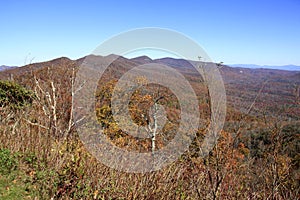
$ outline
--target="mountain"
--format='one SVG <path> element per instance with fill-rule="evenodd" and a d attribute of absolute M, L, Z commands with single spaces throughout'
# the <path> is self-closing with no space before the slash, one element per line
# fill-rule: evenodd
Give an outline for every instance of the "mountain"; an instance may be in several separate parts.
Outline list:
<path fill-rule="evenodd" d="M 150 57 L 146 56 L 139 56 L 141 57 L 131 58 L 130 60 L 139 64 L 144 64 L 152 62 L 152 59 Z"/>
<path fill-rule="evenodd" d="M 228 66 L 235 67 L 245 68 L 256 69 L 274 69 L 281 70 L 296 71 L 300 71 L 300 66 L 294 65 L 285 65 L 279 66 L 267 65 L 263 65 L 247 64 L 231 64 Z"/>
<path fill-rule="evenodd" d="M 212 80 L 209 73 L 205 73 L 202 79 L 197 70 L 187 60 L 170 58 L 154 59 L 143 57 L 129 59 L 115 55 L 103 56 L 88 55 L 75 61 L 64 57 L 40 63 L 35 63 L 21 67 L 0 71 L 0 119 L 0 163 L 1 178 L 6 184 L 0 184 L 1 195 L 4 191 L 11 192 L 7 186 L 12 175 L 17 175 L 15 186 L 25 193 L 18 196 L 46 199 L 55 198 L 60 199 L 65 198 L 113 199 L 126 196 L 137 196 L 141 199 L 176 199 L 183 194 L 188 198 L 194 199 L 215 197 L 219 199 L 234 198 L 240 199 L 270 196 L 274 199 L 299 199 L 299 182 L 300 88 L 300 72 L 268 69 L 235 68 L 224 65 L 218 66 L 226 91 L 226 95 L 220 94 L 217 87 L 208 88 L 216 83 L 206 84 L 203 80 Z M 117 158 L 116 167 L 119 163 L 130 169 L 137 169 L 134 162 L 138 159 L 127 159 L 117 152 L 110 151 L 111 147 L 129 153 L 140 154 L 140 158 L 145 158 L 141 164 L 153 167 L 153 152 L 155 147 L 155 155 L 161 156 L 162 162 L 170 156 L 175 159 L 173 164 L 157 171 L 133 175 L 117 170 L 112 170 L 97 160 L 94 155 L 109 159 Z M 189 107 L 191 93 L 183 94 L 186 87 L 179 82 L 177 75 L 173 76 L 167 71 L 162 72 L 159 68 L 151 72 L 152 77 L 163 73 L 163 85 L 153 83 L 138 72 L 145 72 L 157 64 L 167 66 L 179 72 L 191 86 L 197 97 L 197 105 Z M 224 127 L 218 111 L 212 113 L 211 105 L 220 105 L 216 99 L 210 99 L 215 95 L 227 101 Z M 135 137 L 124 117 L 118 121 L 115 117 L 123 114 L 137 126 L 135 134 L 143 133 L 144 126 L 152 131 L 147 131 L 150 138 Z M 125 88 L 116 87 L 120 78 L 125 78 L 124 74 L 139 85 L 136 87 L 128 82 L 120 82 Z M 211 63 L 191 61 L 202 69 L 210 69 Z M 174 150 L 185 148 L 184 154 L 176 159 Z M 199 124 L 193 122 L 198 119 L 190 115 L 191 108 L 199 114 Z M 96 69 L 100 66 L 108 67 L 100 75 Z M 212 187 L 218 183 L 222 186 L 212 192 Z M 52 178 L 43 175 L 45 171 L 51 173 Z M 110 188 L 104 192 L 99 190 L 99 195 L 97 188 Z M 281 196 L 274 196 L 274 187 L 278 192 Z M 131 70 L 144 64 L 148 67 Z M 16 83 L 4 82 L 6 78 Z M 203 152 L 208 152 L 207 157 L 203 158 Z M 153 131 L 159 131 L 154 139 Z M 135 73 L 139 73 L 139 77 L 134 77 Z M 13 102 L 17 102 L 16 106 L 11 106 Z M 223 128 L 219 135 L 218 128 Z M 106 142 L 100 143 L 102 137 Z M 208 146 L 214 147 L 211 152 Z M 81 65 L 87 67 L 82 70 Z M 155 191 L 160 194 L 154 196 Z M 41 194 L 34 191 L 43 191 Z"/>
<path fill-rule="evenodd" d="M 252 115 L 262 114 L 267 114 L 271 116 L 276 116 L 281 115 L 299 118 L 300 114 L 300 110 L 297 104 L 297 87 L 300 83 L 300 71 L 295 71 L 272 69 L 268 69 L 251 65 L 245 65 L 249 68 L 234 67 L 224 65 L 219 66 L 226 90 L 227 98 L 228 108 L 232 108 L 237 111 L 247 113 L 254 100 L 256 101 L 253 107 Z M 117 58 L 107 69 L 104 78 L 99 81 L 106 82 L 115 79 L 119 79 L 125 73 L 137 66 L 145 64 L 161 64 L 166 65 L 175 69 L 185 76 L 198 95 L 205 95 L 205 88 L 203 80 L 197 71 L 189 61 L 182 59 L 168 58 L 152 59 L 146 56 L 128 59 L 121 56 L 114 55 L 104 56 L 88 55 L 88 56 L 75 60 L 64 57 L 55 59 L 47 62 L 35 63 L 21 67 L 9 69 L 0 72 L 0 79 L 8 79 L 12 77 L 17 81 L 28 86 L 28 81 L 32 82 L 32 75 L 40 76 L 42 79 L 47 76 L 49 67 L 55 71 L 50 74 L 58 80 L 66 79 L 65 82 L 69 80 L 67 77 L 72 75 L 72 67 L 80 66 L 84 62 L 92 63 L 94 66 L 101 65 L 105 59 L 111 60 Z M 282 107 L 286 107 L 285 112 L 281 112 Z M 197 61 L 192 62 L 199 62 L 199 65 L 204 63 Z M 211 66 L 208 63 L 207 67 Z M 66 88 L 69 86 L 63 86 Z"/>
<path fill-rule="evenodd" d="M 16 68 L 16 66 L 11 66 L 1 65 L 0 67 L 0 71 L 3 71 L 9 69 Z"/>
<path fill-rule="evenodd" d="M 163 58 L 157 59 L 154 61 L 157 63 L 165 64 L 173 67 L 177 67 L 181 68 L 184 67 L 188 67 L 186 68 L 192 67 L 191 63 L 188 61 L 184 59 L 176 59 L 168 57 L 167 58 Z"/>

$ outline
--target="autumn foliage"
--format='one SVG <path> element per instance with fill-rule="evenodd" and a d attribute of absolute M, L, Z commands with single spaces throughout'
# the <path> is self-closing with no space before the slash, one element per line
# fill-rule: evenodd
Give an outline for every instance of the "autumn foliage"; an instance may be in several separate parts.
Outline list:
<path fill-rule="evenodd" d="M 22 105 L 24 100 L 29 99 L 30 105 L 17 109 L 13 109 L 9 106 L 2 106 L 0 116 L 0 155 L 6 155 L 7 159 L 0 158 L 0 162 L 8 166 L 7 160 L 12 160 L 13 170 L 9 171 L 0 169 L 0 180 L 4 177 L 12 177 L 12 173 L 16 174 L 9 184 L 19 183 L 25 185 L 22 198 L 35 199 L 191 199 L 299 199 L 300 191 L 300 122 L 295 118 L 288 119 L 273 115 L 254 115 L 234 109 L 234 106 L 228 105 L 228 111 L 225 125 L 213 150 L 205 157 L 201 157 L 199 151 L 210 122 L 209 102 L 205 86 L 201 80 L 186 74 L 197 94 L 201 116 L 200 126 L 195 139 L 188 150 L 172 164 L 158 171 L 142 174 L 127 173 L 114 170 L 101 164 L 89 153 L 81 142 L 76 131 L 76 127 L 72 120 L 72 82 L 78 69 L 78 63 L 63 59 L 55 60 L 55 64 L 45 63 L 43 67 L 29 66 L 28 70 L 16 75 L 10 82 L 1 82 L 21 90 L 20 97 L 4 104 L 11 104 Z M 135 80 L 143 86 L 133 93 L 129 106 L 130 117 L 136 124 L 146 126 L 153 120 L 148 111 L 156 102 L 164 107 L 168 121 L 158 135 L 156 142 L 156 149 L 162 149 L 175 136 L 180 120 L 180 105 L 171 91 L 166 88 L 153 84 L 148 84 L 146 79 L 142 78 Z M 113 117 L 110 99 L 119 75 L 125 65 L 116 62 L 108 71 L 106 75 L 98 84 L 98 89 L 95 95 L 95 111 L 98 121 L 104 128 L 104 134 L 110 139 L 112 144 L 129 151 L 146 152 L 151 152 L 151 139 L 138 139 L 125 133 L 118 125 Z M 10 90 L 2 87 L 1 94 Z M 3 75 L 3 80 L 11 77 Z M 28 89 L 21 89 L 21 85 Z"/>

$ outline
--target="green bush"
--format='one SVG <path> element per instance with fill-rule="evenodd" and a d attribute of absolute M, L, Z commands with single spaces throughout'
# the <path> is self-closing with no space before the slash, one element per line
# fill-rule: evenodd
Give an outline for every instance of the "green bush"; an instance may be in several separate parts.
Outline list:
<path fill-rule="evenodd" d="M 15 154 L 12 154 L 10 150 L 6 149 L 0 149 L 0 174 L 6 174 L 11 172 L 17 169 L 17 163 L 18 165 L 17 159 Z"/>
<path fill-rule="evenodd" d="M 0 107 L 9 106 L 13 108 L 17 108 L 18 109 L 31 104 L 34 97 L 34 93 L 31 91 L 16 83 L 9 81 L 2 81 L 1 79 L 0 84 Z"/>

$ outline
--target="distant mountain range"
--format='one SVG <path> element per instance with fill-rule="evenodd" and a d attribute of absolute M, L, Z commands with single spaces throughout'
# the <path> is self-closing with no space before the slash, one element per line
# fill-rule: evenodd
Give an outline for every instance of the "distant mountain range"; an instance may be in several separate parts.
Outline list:
<path fill-rule="evenodd" d="M 233 67 L 236 68 L 240 68 L 259 69 L 272 69 L 279 70 L 296 71 L 300 71 L 300 66 L 294 65 L 282 65 L 278 66 L 270 65 L 265 65 L 247 64 L 228 64 L 227 66 Z M 152 61 L 152 59 L 146 56 L 141 56 L 130 60 L 135 61 L 139 63 L 143 63 L 146 61 Z M 173 62 L 173 59 L 171 58 L 164 58 L 160 59 L 156 59 L 156 61 L 159 61 L 166 64 L 172 64 L 168 62 Z M 0 67 L 0 71 L 3 71 L 9 69 L 15 68 L 18 66 L 13 66 L 1 65 Z M 184 62 L 188 62 L 186 60 L 178 59 L 181 61 L 181 66 Z M 177 61 L 178 63 L 178 60 Z"/>
<path fill-rule="evenodd" d="M 0 67 L 0 71 L 2 71 L 13 68 L 17 67 L 15 66 L 11 66 L 1 65 Z"/>
<path fill-rule="evenodd" d="M 285 65 L 279 66 L 263 65 L 247 64 L 231 64 L 228 66 L 235 67 L 245 68 L 256 69 L 274 69 L 281 70 L 296 71 L 300 71 L 300 66 L 294 65 Z"/>

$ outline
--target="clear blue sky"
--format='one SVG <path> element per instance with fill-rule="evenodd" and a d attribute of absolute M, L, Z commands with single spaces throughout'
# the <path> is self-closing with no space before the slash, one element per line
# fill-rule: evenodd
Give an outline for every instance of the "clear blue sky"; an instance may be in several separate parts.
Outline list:
<path fill-rule="evenodd" d="M 158 27 L 172 29 L 185 34 L 199 43 L 211 57 L 216 62 L 222 61 L 228 64 L 236 63 L 280 65 L 289 64 L 300 65 L 300 0 L 222 0 L 174 1 L 164 0 L 114 1 L 88 0 L 84 1 L 64 0 L 35 1 L 31 0 L 9 0 L 0 2 L 0 42 L 1 46 L 0 55 L 0 65 L 22 65 L 33 59 L 33 62 L 44 61 L 63 56 L 75 59 L 82 57 L 90 53 L 102 42 L 114 35 L 127 30 L 144 27 Z"/>

